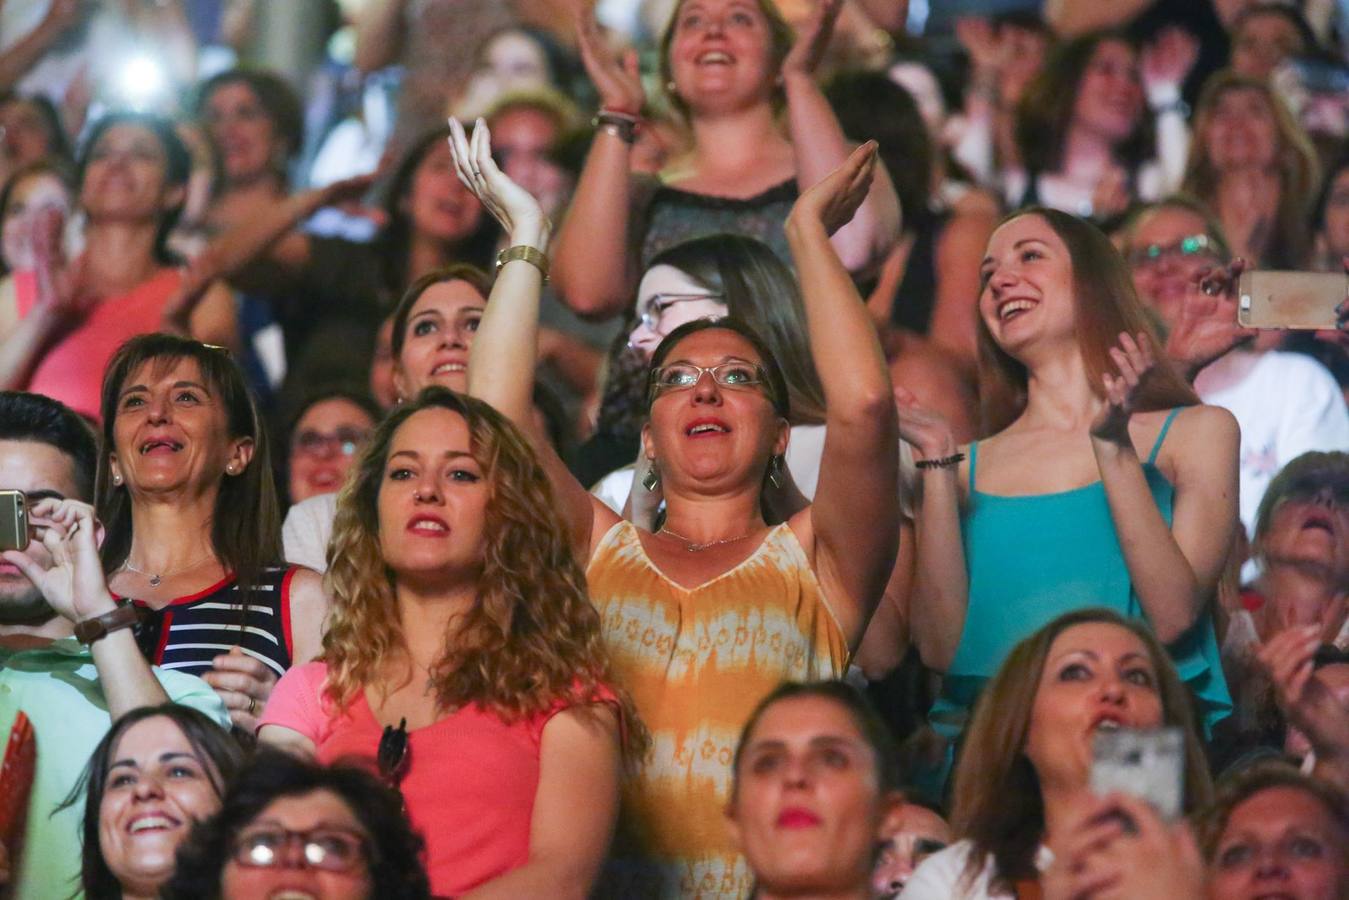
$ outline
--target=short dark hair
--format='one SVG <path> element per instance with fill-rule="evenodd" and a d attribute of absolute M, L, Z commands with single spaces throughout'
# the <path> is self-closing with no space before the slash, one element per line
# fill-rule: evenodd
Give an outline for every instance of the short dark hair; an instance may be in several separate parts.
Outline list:
<path fill-rule="evenodd" d="M 82 796 L 85 804 L 82 822 L 82 854 L 81 883 L 83 891 L 90 900 L 114 899 L 122 897 L 122 887 L 104 859 L 100 843 L 100 806 L 107 784 L 108 771 L 116 747 L 122 736 L 136 724 L 157 717 L 167 718 L 177 726 L 201 760 L 209 764 L 206 774 L 217 797 L 223 797 L 227 785 L 244 762 L 244 750 L 232 735 L 200 711 L 184 705 L 169 702 L 161 705 L 137 708 L 120 717 L 97 745 L 80 780 L 60 808 L 73 805 Z"/>
<path fill-rule="evenodd" d="M 750 715 L 742 729 L 736 748 L 733 763 L 733 798 L 739 781 L 739 767 L 743 752 L 757 724 L 768 709 L 781 701 L 803 698 L 818 698 L 837 704 L 847 712 L 875 756 L 878 786 L 881 793 L 902 790 L 903 781 L 896 744 L 885 722 L 866 697 L 857 689 L 842 680 L 828 680 L 813 682 L 785 681 L 761 700 Z"/>
<path fill-rule="evenodd" d="M 74 499 L 89 501 L 93 498 L 98 455 L 97 442 L 93 429 L 75 412 L 60 402 L 44 395 L 18 391 L 0 391 L 0 440 L 27 441 L 51 445 L 71 459 L 73 479 L 79 493 Z"/>
<path fill-rule="evenodd" d="M 263 746 L 230 784 L 218 814 L 196 825 L 187 840 L 178 848 L 176 871 L 159 895 L 167 900 L 210 900 L 221 897 L 221 878 L 237 834 L 277 799 L 326 790 L 338 796 L 361 823 L 369 838 L 371 895 L 386 900 L 422 900 L 429 897 L 429 886 L 422 862 L 423 842 L 403 815 L 401 795 L 365 769 L 340 763 L 329 767 Z"/>

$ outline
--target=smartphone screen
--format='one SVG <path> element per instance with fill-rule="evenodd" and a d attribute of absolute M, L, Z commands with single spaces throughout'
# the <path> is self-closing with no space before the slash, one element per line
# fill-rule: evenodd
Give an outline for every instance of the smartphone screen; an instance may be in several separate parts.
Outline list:
<path fill-rule="evenodd" d="M 29 540 L 26 499 L 22 492 L 14 490 L 0 490 L 0 550 L 22 550 L 27 547 Z"/>
<path fill-rule="evenodd" d="M 1102 795 L 1118 791 L 1145 799 L 1167 820 L 1175 820 L 1182 814 L 1185 747 L 1181 729 L 1172 727 L 1152 730 L 1119 729 L 1098 731 L 1094 736 L 1093 761 L 1090 776 L 1090 787 L 1095 794 Z"/>
<path fill-rule="evenodd" d="M 1258 270 L 1243 272 L 1238 283 L 1238 320 L 1244 327 L 1274 329 L 1335 329 L 1337 316 L 1336 309 L 1345 300 L 1349 279 L 1342 273 L 1325 273 Z"/>

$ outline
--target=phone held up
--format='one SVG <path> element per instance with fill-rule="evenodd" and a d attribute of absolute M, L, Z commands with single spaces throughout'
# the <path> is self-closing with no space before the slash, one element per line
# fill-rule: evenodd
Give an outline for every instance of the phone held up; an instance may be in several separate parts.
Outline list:
<path fill-rule="evenodd" d="M 1242 273 L 1238 282 L 1238 322 L 1244 327 L 1269 329 L 1332 330 L 1336 328 L 1337 317 L 1336 308 L 1345 301 L 1349 288 L 1349 277 L 1344 274 L 1289 271 L 1257 270 Z"/>
<path fill-rule="evenodd" d="M 0 550 L 24 550 L 29 542 L 29 532 L 26 497 L 20 490 L 0 490 Z"/>
<path fill-rule="evenodd" d="M 1126 793 L 1148 801 L 1165 820 L 1172 821 L 1180 817 L 1183 808 L 1185 755 L 1183 732 L 1179 728 L 1169 727 L 1149 730 L 1121 729 L 1099 731 L 1094 735 L 1093 758 L 1089 783 L 1094 794 L 1103 795 L 1113 792 Z"/>

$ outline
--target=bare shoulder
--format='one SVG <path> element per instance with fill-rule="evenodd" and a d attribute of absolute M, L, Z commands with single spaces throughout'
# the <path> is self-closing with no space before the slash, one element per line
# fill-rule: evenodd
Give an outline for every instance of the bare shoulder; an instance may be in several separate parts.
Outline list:
<path fill-rule="evenodd" d="M 1201 404 L 1183 408 L 1174 420 L 1172 431 L 1179 443 L 1187 445 L 1193 443 L 1198 445 L 1216 441 L 1235 443 L 1239 436 L 1239 427 L 1236 419 L 1231 412 L 1221 407 Z"/>

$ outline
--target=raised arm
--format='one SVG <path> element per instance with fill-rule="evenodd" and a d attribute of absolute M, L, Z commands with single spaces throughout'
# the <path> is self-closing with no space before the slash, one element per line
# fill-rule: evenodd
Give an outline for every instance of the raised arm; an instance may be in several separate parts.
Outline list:
<path fill-rule="evenodd" d="M 1151 5 L 1154 0 L 1120 0 L 1110 3 L 1092 3 L 1079 0 L 1045 0 L 1043 11 L 1044 19 L 1061 38 L 1066 39 L 1094 31 L 1124 27 Z"/>
<path fill-rule="evenodd" d="M 30 509 L 30 519 L 50 557 L 46 569 L 21 552 L 5 551 L 0 557 L 18 567 L 57 613 L 75 624 L 113 612 L 118 608 L 107 587 L 98 553 L 98 524 L 91 505 L 70 499 L 43 499 Z M 112 720 L 134 709 L 169 702 L 168 696 L 138 648 L 131 629 L 121 627 L 92 642 L 91 651 Z"/>
<path fill-rule="evenodd" d="M 604 125 L 597 130 L 571 203 L 556 240 L 552 275 L 555 287 L 566 304 L 579 315 L 601 319 L 620 314 L 632 298 L 638 278 L 636 257 L 629 252 L 628 237 L 631 196 L 630 160 L 632 147 L 621 127 Z M 592 11 L 581 15 L 577 31 L 578 45 L 586 70 L 599 93 L 601 110 L 635 117 L 641 114 L 645 101 L 635 51 L 628 50 L 619 61 L 605 44 Z"/>
<path fill-rule="evenodd" d="M 1234 538 L 1237 521 L 1239 429 L 1230 413 L 1215 407 L 1196 407 L 1184 410 L 1172 428 L 1171 456 L 1175 459 L 1173 522 L 1168 526 L 1153 498 L 1127 428 L 1140 383 L 1156 365 L 1147 336 L 1120 335 L 1120 345 L 1110 351 L 1120 375 L 1104 377 L 1106 401 L 1091 429 L 1091 442 L 1103 482 L 1110 512 L 1134 589 L 1157 636 L 1166 644 L 1177 640 L 1199 619 L 1213 597 Z"/>
<path fill-rule="evenodd" d="M 353 64 L 361 73 L 369 73 L 385 67 L 397 61 L 402 47 L 406 0 L 373 0 L 364 5 L 356 19 L 356 44 Z"/>
<path fill-rule="evenodd" d="M 517 256 L 500 267 L 470 351 L 469 394 L 487 402 L 528 434 L 551 480 L 580 560 L 588 560 L 596 529 L 606 529 L 618 517 L 583 488 L 560 460 L 547 437 L 537 432 L 531 412 L 537 354 L 539 306 L 544 273 L 539 266 Z M 550 224 L 536 200 L 502 173 L 491 157 L 490 134 L 485 123 L 479 118 L 470 141 L 459 124 L 451 120 L 451 142 L 457 173 L 509 235 L 511 248 L 531 248 L 541 254 L 547 249 Z"/>
<path fill-rule="evenodd" d="M 787 123 L 795 157 L 798 187 L 803 194 L 848 160 L 850 148 L 838 120 L 815 79 L 815 71 L 827 45 L 843 0 L 818 0 L 782 67 L 782 77 L 787 100 Z M 900 211 L 897 196 L 883 166 L 878 166 L 867 195 L 850 222 L 842 226 L 832 237 L 833 244 L 846 270 L 854 272 L 864 270 L 878 263 L 895 244 L 900 231 Z"/>
<path fill-rule="evenodd" d="M 78 0 L 52 0 L 45 15 L 36 27 L 0 53 L 0 94 L 9 90 L 38 63 L 56 41 L 68 30 L 76 25 L 85 14 L 85 6 Z"/>
<path fill-rule="evenodd" d="M 866 195 L 876 169 L 876 144 L 869 142 L 849 156 L 844 164 L 799 198 L 785 224 L 786 235 L 800 279 L 812 351 L 826 400 L 826 435 L 814 504 L 791 520 L 794 528 L 807 517 L 813 533 L 815 568 L 836 599 L 835 609 L 855 648 L 891 573 L 898 541 L 898 440 L 897 419 L 886 361 L 867 311 L 828 235 L 847 221 Z"/>

